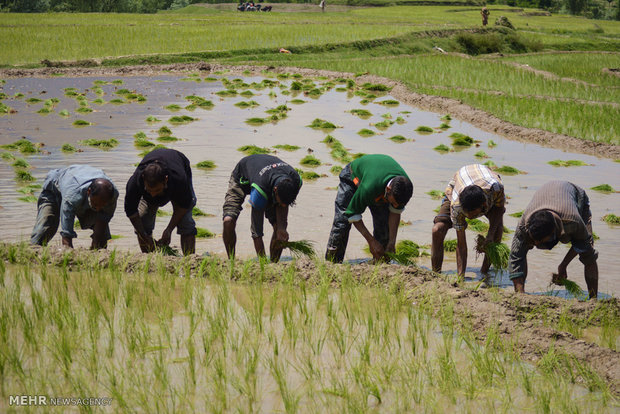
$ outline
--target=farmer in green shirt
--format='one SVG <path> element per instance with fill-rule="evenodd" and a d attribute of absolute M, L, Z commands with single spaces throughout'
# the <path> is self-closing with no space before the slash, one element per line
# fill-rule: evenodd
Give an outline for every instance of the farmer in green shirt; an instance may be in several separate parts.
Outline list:
<path fill-rule="evenodd" d="M 395 252 L 396 239 L 401 213 L 413 194 L 413 184 L 401 166 L 390 156 L 379 154 L 373 154 L 361 157 L 344 167 L 339 176 L 340 182 L 335 202 L 335 214 L 326 252 L 326 259 L 339 263 L 343 261 L 348 241 L 351 224 L 361 233 L 368 243 L 373 258 L 380 259 L 388 252 Z M 362 214 L 368 206 L 373 218 L 373 235 L 369 232 L 362 220 Z"/>

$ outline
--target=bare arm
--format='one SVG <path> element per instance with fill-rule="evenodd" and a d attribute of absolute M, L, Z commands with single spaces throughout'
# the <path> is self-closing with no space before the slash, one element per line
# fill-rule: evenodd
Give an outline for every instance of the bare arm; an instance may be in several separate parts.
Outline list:
<path fill-rule="evenodd" d="M 384 249 L 381 245 L 372 235 L 368 230 L 361 219 L 352 223 L 355 227 L 361 234 L 365 238 L 368 243 L 371 253 L 375 259 L 380 259 L 384 254 Z"/>
<path fill-rule="evenodd" d="M 457 230 L 457 248 L 456 252 L 457 266 L 457 272 L 459 276 L 464 276 L 467 265 L 467 244 L 466 239 L 465 230 Z"/>
<path fill-rule="evenodd" d="M 172 231 L 175 229 L 180 222 L 185 214 L 189 211 L 189 208 L 184 208 L 180 207 L 173 202 L 173 214 L 168 225 L 164 231 L 163 231 L 161 239 L 156 243 L 159 245 L 169 245 L 171 238 Z"/>
<path fill-rule="evenodd" d="M 386 249 L 387 252 L 395 253 L 395 248 L 397 236 L 400 220 L 401 215 L 396 213 L 390 212 L 388 219 L 389 235 L 389 240 Z"/>

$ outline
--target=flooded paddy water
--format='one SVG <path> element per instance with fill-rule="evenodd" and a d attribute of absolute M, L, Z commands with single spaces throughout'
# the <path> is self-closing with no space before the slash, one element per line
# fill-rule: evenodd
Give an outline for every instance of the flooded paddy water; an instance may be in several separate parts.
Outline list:
<path fill-rule="evenodd" d="M 24 157 L 32 167 L 31 172 L 40 185 L 49 170 L 76 163 L 92 165 L 103 169 L 113 180 L 121 193 L 117 211 L 111 223 L 112 234 L 120 236 L 111 241 L 109 248 L 138 250 L 132 227 L 123 210 L 124 187 L 144 149 L 134 147 L 134 135 L 142 130 L 154 144 L 162 144 L 185 153 L 193 165 L 204 160 L 214 161 L 217 167 L 210 171 L 194 168 L 193 173 L 198 208 L 213 216 L 197 217 L 197 225 L 218 234 L 214 239 L 198 239 L 196 252 L 223 255 L 224 249 L 220 234 L 222 206 L 230 173 L 243 154 L 236 149 L 246 144 L 272 148 L 275 154 L 295 167 L 322 175 L 318 179 L 305 181 L 295 206 L 289 211 L 289 231 L 291 240 L 310 239 L 319 253 L 323 255 L 333 217 L 333 206 L 338 178 L 329 171 L 333 165 L 344 165 L 331 157 L 329 148 L 323 141 L 328 134 L 339 140 L 350 153 L 383 153 L 391 155 L 405 168 L 414 183 L 414 196 L 401 218 L 409 224 L 399 228 L 399 240 L 410 239 L 421 245 L 430 245 L 432 221 L 440 201 L 426 194 L 432 190 L 443 191 L 456 170 L 466 164 L 491 161 L 498 166 L 510 165 L 528 174 L 502 175 L 508 199 L 504 225 L 513 232 L 519 219 L 508 215 L 524 209 L 537 189 L 547 181 L 557 179 L 568 180 L 584 188 L 590 197 L 600 273 L 599 292 L 614 296 L 620 295 L 620 280 L 617 276 L 620 263 L 620 229 L 600 221 L 605 214 L 620 212 L 620 193 L 604 194 L 589 188 L 604 183 L 620 190 L 620 165 L 612 160 L 571 153 L 510 140 L 456 120 L 446 121 L 443 114 L 422 111 L 400 103 L 394 106 L 378 104 L 393 97 L 375 92 L 366 92 L 379 96 L 373 99 L 363 96 L 361 85 L 347 91 L 346 84 L 326 85 L 326 79 L 312 79 L 323 93 L 314 97 L 290 89 L 292 82 L 303 80 L 219 74 L 213 82 L 202 76 L 163 75 L 144 77 L 19 78 L 6 80 L 0 90 L 8 96 L 2 102 L 17 112 L 0 116 L 0 144 L 9 144 L 23 137 L 33 142 L 45 144 L 40 154 L 28 155 L 11 152 L 17 157 Z M 36 214 L 36 203 L 21 202 L 12 162 L 0 160 L 0 224 L 4 241 L 28 240 Z M 551 276 L 567 251 L 567 246 L 561 245 L 549 252 L 533 250 L 528 254 L 529 274 L 526 288 L 527 292 L 546 292 Z M 249 207 L 247 203 L 237 225 L 237 250 L 240 257 L 252 257 L 254 252 L 249 232 Z M 453 149 L 449 135 L 456 132 L 471 136 L 479 145 L 443 153 L 433 149 L 442 143 Z M 286 104 L 289 108 L 286 118 L 258 126 L 245 123 L 248 118 L 271 116 L 264 111 Z M 353 229 L 345 259 L 354 260 L 369 257 L 364 251 L 365 240 Z M 476 258 L 473 248 L 476 232 L 468 231 L 468 277 L 477 281 L 482 258 Z M 82 139 L 118 139 L 118 146 L 106 151 L 79 144 Z M 212 109 L 185 109 L 191 102 L 184 98 L 192 94 L 214 102 Z M 585 289 L 582 264 L 575 259 L 568 269 L 569 277 Z M 250 85 L 237 87 L 237 92 L 251 91 L 253 96 L 220 97 L 216 93 L 227 89 L 223 83 Z M 109 103 L 114 99 L 127 100 L 121 89 L 144 96 L 145 101 L 119 104 Z M 559 160 L 582 160 L 589 166 L 553 167 L 547 162 Z M 159 142 L 157 129 L 168 126 L 178 142 Z M 339 126 L 331 131 L 308 127 L 316 117 Z M 300 165 L 301 158 L 313 154 L 322 164 L 314 169 Z M 78 113 L 79 101 L 67 91 L 86 96 L 86 105 L 94 112 Z M 446 253 L 443 269 L 449 272 L 456 269 L 455 253 Z M 45 99 L 59 98 L 49 115 L 39 114 Z M 184 125 L 170 124 L 169 118 L 184 115 L 197 119 Z M 505 273 L 499 274 L 490 282 L 500 286 L 512 286 Z M 89 232 L 80 231 L 76 246 L 89 246 Z M 155 234 L 158 238 L 170 217 L 158 217 Z M 66 153 L 60 150 L 64 143 L 70 143 L 84 152 Z M 354 109 L 365 109 L 373 115 L 363 119 L 349 112 Z M 294 151 L 275 150 L 274 146 L 284 144 L 300 146 Z M 259 106 L 242 109 L 234 104 L 254 100 Z M 377 134 L 366 139 L 357 133 L 365 127 Z M 91 126 L 75 127 L 72 123 L 78 119 L 92 122 Z M 431 134 L 415 132 L 420 125 L 434 128 Z M 421 257 L 417 263 L 430 267 L 430 257 Z M 406 141 L 398 144 L 389 138 L 400 134 Z M 373 125 L 387 120 L 390 125 L 384 129 Z M 271 79 L 272 86 L 251 87 Z M 164 108 L 175 104 L 182 108 L 175 112 Z M 478 158 L 474 154 L 483 150 L 489 158 Z M 160 122 L 147 123 L 148 116 L 156 117 Z M 367 211 L 364 221 L 370 226 L 371 218 Z M 65 117 L 58 115 L 64 108 L 70 113 Z M 30 98 L 41 99 L 39 103 L 27 103 Z M 442 122 L 450 125 L 449 129 L 439 129 Z M 173 235 L 173 245 L 178 247 L 178 236 Z M 446 238 L 453 239 L 457 236 L 451 230 Z M 58 235 L 51 244 L 59 245 Z M 93 103 L 98 98 L 107 103 Z M 489 148 L 490 140 L 498 145 Z M 512 233 L 505 242 L 510 245 Z M 304 103 L 291 103 L 298 98 Z"/>

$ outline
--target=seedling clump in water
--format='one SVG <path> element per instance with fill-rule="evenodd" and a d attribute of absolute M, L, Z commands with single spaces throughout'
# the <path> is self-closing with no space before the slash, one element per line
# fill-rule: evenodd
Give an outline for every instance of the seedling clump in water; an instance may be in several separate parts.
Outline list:
<path fill-rule="evenodd" d="M 615 215 L 616 214 L 608 214 L 602 217 L 602 218 L 606 223 L 616 225 L 620 225 L 620 217 Z"/>
<path fill-rule="evenodd" d="M 510 248 L 505 244 L 492 242 L 485 244 L 485 237 L 482 235 L 478 235 L 476 239 L 476 244 L 475 249 L 478 254 L 485 254 L 491 265 L 497 270 L 502 270 L 507 269 L 510 253 Z"/>
<path fill-rule="evenodd" d="M 103 139 L 89 139 L 80 141 L 80 144 L 98 148 L 103 149 L 110 149 L 116 147 L 119 143 L 119 141 L 113 138 L 107 140 Z"/>
<path fill-rule="evenodd" d="M 279 145 L 275 145 L 274 148 L 279 149 L 290 152 L 296 151 L 296 150 L 300 149 L 300 147 L 295 145 L 283 144 L 277 144 Z"/>
<path fill-rule="evenodd" d="M 589 164 L 579 160 L 554 160 L 548 162 L 550 165 L 558 167 L 583 166 L 587 166 L 591 164 Z"/>
<path fill-rule="evenodd" d="M 196 168 L 210 170 L 215 168 L 217 166 L 216 165 L 213 161 L 207 160 L 203 161 L 202 161 L 196 164 Z"/>
<path fill-rule="evenodd" d="M 359 131 L 358 132 L 359 135 L 363 137 L 370 137 L 376 135 L 376 133 L 370 129 L 364 128 Z"/>
<path fill-rule="evenodd" d="M 441 144 L 435 147 L 434 148 L 435 151 L 445 153 L 450 152 L 450 148 L 444 144 Z"/>
<path fill-rule="evenodd" d="M 434 131 L 431 127 L 425 126 L 419 126 L 416 128 L 416 132 L 423 134 L 429 134 L 434 132 Z"/>
<path fill-rule="evenodd" d="M 260 154 L 267 154 L 271 152 L 269 148 L 254 146 L 256 145 L 245 145 L 240 147 L 236 150 L 243 152 L 247 155 Z"/>
<path fill-rule="evenodd" d="M 388 138 L 394 142 L 399 143 L 403 143 L 407 141 L 407 140 L 404 136 L 400 135 L 396 135 Z"/>
<path fill-rule="evenodd" d="M 312 167 L 316 167 L 321 165 L 321 161 L 312 155 L 306 155 L 300 162 L 300 164 L 305 166 Z"/>
<path fill-rule="evenodd" d="M 605 193 L 613 193 L 617 192 L 613 189 L 613 187 L 608 184 L 603 184 L 590 188 L 593 190 Z"/>

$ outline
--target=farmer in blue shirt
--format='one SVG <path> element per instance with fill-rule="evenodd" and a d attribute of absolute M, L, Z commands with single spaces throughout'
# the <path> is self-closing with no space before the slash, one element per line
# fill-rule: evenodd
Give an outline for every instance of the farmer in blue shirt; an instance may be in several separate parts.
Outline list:
<path fill-rule="evenodd" d="M 61 230 L 62 246 L 73 248 L 72 239 L 77 237 L 74 228 L 75 217 L 79 219 L 81 229 L 93 229 L 91 249 L 107 248 L 107 242 L 111 237 L 109 227 L 109 223 L 115 211 L 118 197 L 118 191 L 110 179 L 106 176 L 102 170 L 86 165 L 73 165 L 66 168 L 52 170 L 48 173 L 38 200 L 38 212 L 36 221 L 31 237 L 31 244 L 45 245 L 54 237 L 60 223 Z"/>

